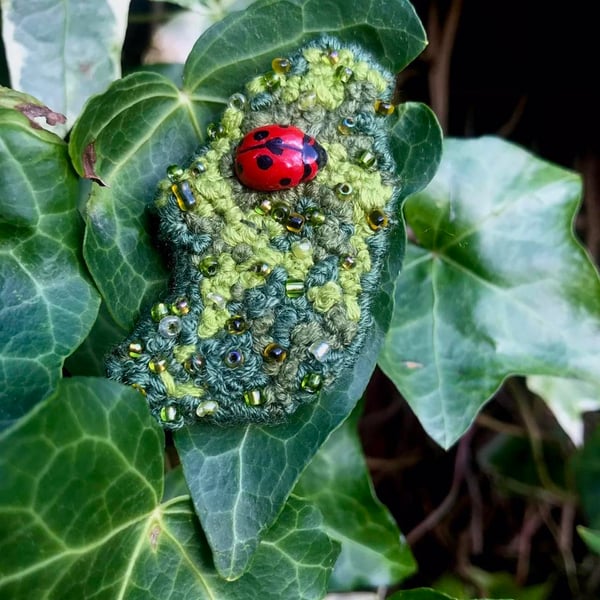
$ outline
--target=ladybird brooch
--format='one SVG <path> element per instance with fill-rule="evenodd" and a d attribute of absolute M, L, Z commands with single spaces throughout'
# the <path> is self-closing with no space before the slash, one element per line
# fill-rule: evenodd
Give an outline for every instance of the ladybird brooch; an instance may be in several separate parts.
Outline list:
<path fill-rule="evenodd" d="M 358 356 L 372 322 L 371 305 L 389 243 L 389 228 L 397 215 L 399 188 L 394 161 L 389 148 L 389 126 L 385 117 L 393 112 L 394 77 L 360 48 L 326 37 L 308 44 L 289 57 L 273 59 L 271 71 L 249 81 L 243 92 L 232 95 L 220 121 L 208 126 L 208 142 L 185 167 L 170 166 L 156 196 L 162 244 L 168 248 L 172 274 L 169 288 L 141 318 L 131 335 L 107 357 L 108 376 L 143 392 L 152 412 L 165 428 L 175 429 L 201 420 L 219 423 L 276 423 L 284 420 L 302 404 L 314 401 Z"/>

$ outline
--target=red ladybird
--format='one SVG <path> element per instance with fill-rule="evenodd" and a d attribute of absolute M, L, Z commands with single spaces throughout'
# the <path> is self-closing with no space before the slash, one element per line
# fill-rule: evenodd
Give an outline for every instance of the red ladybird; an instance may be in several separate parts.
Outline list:
<path fill-rule="evenodd" d="M 296 127 L 283 125 L 269 125 L 256 128 L 247 133 L 237 148 L 235 158 L 235 171 L 238 178 L 243 185 L 258 191 L 273 191 L 291 188 L 313 179 L 320 168 L 327 164 L 327 153 L 315 140 Z"/>

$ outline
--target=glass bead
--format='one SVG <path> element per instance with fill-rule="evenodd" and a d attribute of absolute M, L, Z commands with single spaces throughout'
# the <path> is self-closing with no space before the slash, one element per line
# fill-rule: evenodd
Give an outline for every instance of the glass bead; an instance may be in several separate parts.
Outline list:
<path fill-rule="evenodd" d="M 217 259 L 214 255 L 210 255 L 205 257 L 200 261 L 199 265 L 199 269 L 202 274 L 206 277 L 213 277 L 218 273 L 219 264 Z"/>
<path fill-rule="evenodd" d="M 171 422 L 175 421 L 178 417 L 178 413 L 177 409 L 173 404 L 168 406 L 162 406 L 160 413 L 160 417 L 163 422 Z"/>
<path fill-rule="evenodd" d="M 241 316 L 234 316 L 226 321 L 225 326 L 225 330 L 229 333 L 235 335 L 239 335 L 245 333 L 248 329 L 248 324 L 246 320 Z"/>
<path fill-rule="evenodd" d="M 356 126 L 356 120 L 352 117 L 346 117 L 338 124 L 338 131 L 344 135 L 349 135 L 353 131 Z"/>
<path fill-rule="evenodd" d="M 303 280 L 293 279 L 288 279 L 285 284 L 285 292 L 288 297 L 293 299 L 301 297 L 304 293 L 305 289 Z"/>
<path fill-rule="evenodd" d="M 246 391 L 243 395 L 245 403 L 249 406 L 259 406 L 264 403 L 264 399 L 261 390 L 251 390 L 250 391 Z"/>
<path fill-rule="evenodd" d="M 181 316 L 187 315 L 190 311 L 190 307 L 188 299 L 184 297 L 180 297 L 175 300 L 171 305 L 171 311 L 174 315 Z"/>
<path fill-rule="evenodd" d="M 185 370 L 191 375 L 197 375 L 201 370 L 204 365 L 204 361 L 203 357 L 198 354 L 193 354 L 184 361 L 183 365 Z"/>
<path fill-rule="evenodd" d="M 300 233 L 304 225 L 305 221 L 305 217 L 298 213 L 292 211 L 287 218 L 285 225 L 286 229 L 292 233 Z"/>
<path fill-rule="evenodd" d="M 175 197 L 180 210 L 187 211 L 195 207 L 196 203 L 196 200 L 190 185 L 188 181 L 182 181 L 175 183 L 171 186 L 171 190 Z"/>
<path fill-rule="evenodd" d="M 151 309 L 151 317 L 155 322 L 159 322 L 165 317 L 169 315 L 169 309 L 165 303 L 156 303 Z"/>
<path fill-rule="evenodd" d="M 336 185 L 335 188 L 335 192 L 338 198 L 344 200 L 348 199 L 352 195 L 353 191 L 353 187 L 348 183 L 343 182 Z"/>
<path fill-rule="evenodd" d="M 320 209 L 314 208 L 310 208 L 305 213 L 306 217 L 311 225 L 315 227 L 319 226 L 325 223 L 326 219 L 326 215 L 319 210 Z"/>
<path fill-rule="evenodd" d="M 285 348 L 276 343 L 270 343 L 263 349 L 262 353 L 263 357 L 267 362 L 276 363 L 281 363 L 285 361 L 287 357 L 287 352 Z"/>
<path fill-rule="evenodd" d="M 163 318 L 160 322 L 158 327 L 158 331 L 161 336 L 165 338 L 174 338 L 180 333 L 182 328 L 181 321 L 177 316 L 172 315 Z"/>
<path fill-rule="evenodd" d="M 262 78 L 262 82 L 268 91 L 273 91 L 279 88 L 281 84 L 281 78 L 277 73 L 273 72 L 267 72 Z"/>
<path fill-rule="evenodd" d="M 152 373 L 158 374 L 164 372 L 167 367 L 167 363 L 166 359 L 162 358 L 157 358 L 155 357 L 150 360 L 148 365 L 149 369 Z"/>
<path fill-rule="evenodd" d="M 168 179 L 172 182 L 177 182 L 184 174 L 184 169 L 178 165 L 170 165 L 167 169 L 167 175 Z"/>
<path fill-rule="evenodd" d="M 286 58 L 274 58 L 271 64 L 274 72 L 278 74 L 288 74 L 292 67 L 292 64 L 290 60 Z"/>
<path fill-rule="evenodd" d="M 277 201 L 272 204 L 271 217 L 276 221 L 281 223 L 287 220 L 291 213 L 291 207 L 285 202 L 281 201 Z"/>
<path fill-rule="evenodd" d="M 129 357 L 136 359 L 136 358 L 140 358 L 143 352 L 143 348 L 142 344 L 138 341 L 134 341 L 129 344 L 128 349 L 128 353 Z"/>
<path fill-rule="evenodd" d="M 315 92 L 306 92 L 299 96 L 297 103 L 300 110 L 308 110 L 316 106 L 317 100 L 317 96 Z"/>
<path fill-rule="evenodd" d="M 356 261 L 354 257 L 350 255 L 348 255 L 341 258 L 340 263 L 341 267 L 346 270 L 349 270 L 353 269 L 356 265 Z"/>
<path fill-rule="evenodd" d="M 323 382 L 322 377 L 319 373 L 308 372 L 303 378 L 301 382 L 301 388 L 305 391 L 313 394 L 317 392 L 321 389 Z"/>
<path fill-rule="evenodd" d="M 375 166 L 377 160 L 375 154 L 368 150 L 364 150 L 359 156 L 357 161 L 359 165 L 367 169 L 369 169 Z"/>
<path fill-rule="evenodd" d="M 207 126 L 207 137 L 212 140 L 225 136 L 225 128 L 220 124 L 212 123 Z"/>
<path fill-rule="evenodd" d="M 244 363 L 244 356 L 240 350 L 231 350 L 225 354 L 223 360 L 226 366 L 230 368 L 236 368 L 240 366 Z"/>
<path fill-rule="evenodd" d="M 382 116 L 388 116 L 393 113 L 395 108 L 393 104 L 384 100 L 378 99 L 374 104 L 374 108 L 376 113 Z"/>
<path fill-rule="evenodd" d="M 388 224 L 388 218 L 384 211 L 380 209 L 374 209 L 369 213 L 367 217 L 367 221 L 369 226 L 373 231 L 377 231 L 387 226 Z"/>
<path fill-rule="evenodd" d="M 213 292 L 210 292 L 206 294 L 207 299 L 209 300 L 219 308 L 221 309 L 225 309 L 226 307 L 226 302 L 225 298 L 221 295 L 217 293 Z"/>
<path fill-rule="evenodd" d="M 200 418 L 214 414 L 218 409 L 219 405 L 216 401 L 212 400 L 207 400 L 199 403 L 195 410 L 196 416 Z"/>
<path fill-rule="evenodd" d="M 339 81 L 343 83 L 347 83 L 351 80 L 353 75 L 353 71 L 351 68 L 341 65 L 336 69 L 336 76 Z"/>
<path fill-rule="evenodd" d="M 338 63 L 340 59 L 339 57 L 339 53 L 338 51 L 334 49 L 330 49 L 327 54 L 327 57 L 330 63 L 330 64 L 334 65 Z"/>
<path fill-rule="evenodd" d="M 251 270 L 256 273 L 264 277 L 267 277 L 272 271 L 272 266 L 267 263 L 263 262 L 259 262 L 254 265 Z"/>
<path fill-rule="evenodd" d="M 317 360 L 322 361 L 329 352 L 331 348 L 329 343 L 325 341 L 317 341 L 309 346 L 308 350 Z"/>
<path fill-rule="evenodd" d="M 138 383 L 134 383 L 130 386 L 134 389 L 140 393 L 144 396 L 148 395 L 147 394 L 146 390 L 139 384 Z"/>
<path fill-rule="evenodd" d="M 197 160 L 194 160 L 191 166 L 191 170 L 194 175 L 198 176 L 206 172 L 206 167 L 203 161 L 199 159 L 195 159 Z"/>
<path fill-rule="evenodd" d="M 229 97 L 228 106 L 233 109 L 241 110 L 245 107 L 247 103 L 247 99 L 242 93 L 236 93 Z"/>
<path fill-rule="evenodd" d="M 301 239 L 303 240 L 296 241 L 291 244 L 291 250 L 293 254 L 296 258 L 301 259 L 306 258 L 312 255 L 312 250 L 313 250 L 311 242 L 307 239 Z"/>
<path fill-rule="evenodd" d="M 255 212 L 261 215 L 265 216 L 270 214 L 272 209 L 272 203 L 270 199 L 263 199 L 258 206 L 255 207 Z"/>

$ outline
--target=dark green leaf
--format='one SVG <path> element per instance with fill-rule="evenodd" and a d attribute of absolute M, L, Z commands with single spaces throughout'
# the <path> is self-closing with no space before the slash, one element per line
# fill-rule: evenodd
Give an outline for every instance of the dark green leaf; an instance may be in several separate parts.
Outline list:
<path fill-rule="evenodd" d="M 576 528 L 580 536 L 591 550 L 596 553 L 600 555 L 600 531 L 596 531 L 580 526 Z"/>
<path fill-rule="evenodd" d="M 79 0 L 66 3 L 60 0 L 30 0 L 3 3 L 3 34 L 9 66 L 12 86 L 36 96 L 55 111 L 65 114 L 71 125 L 88 97 L 103 90 L 112 81 L 120 76 L 120 55 L 126 27 L 129 2 L 117 0 L 97 0 L 91 3 Z"/>
<path fill-rule="evenodd" d="M 597 427 L 578 454 L 573 457 L 573 467 L 575 474 L 576 483 L 581 499 L 581 503 L 588 520 L 589 525 L 594 529 L 600 529 L 600 427 Z"/>
<path fill-rule="evenodd" d="M 451 597 L 443 593 L 427 588 L 416 589 L 396 592 L 396 593 L 389 597 L 389 600 L 456 600 Z"/>
<path fill-rule="evenodd" d="M 82 224 L 77 209 L 77 179 L 69 163 L 66 145 L 56 135 L 32 127 L 26 117 L 15 110 L 0 108 L 0 178 L 3 188 L 0 204 L 0 422 L 4 425 L 21 416 L 53 389 L 61 375 L 63 361 L 85 338 L 96 316 L 100 300 L 81 266 L 80 247 L 82 236 Z"/>
<path fill-rule="evenodd" d="M 352 415 L 330 436 L 303 473 L 293 492 L 318 506 L 325 520 L 325 529 L 329 536 L 341 542 L 342 550 L 332 576 L 330 588 L 337 591 L 350 591 L 358 589 L 392 585 L 401 581 L 416 570 L 416 564 L 408 547 L 388 510 L 376 498 L 364 459 L 356 425 L 361 411 L 355 409 Z"/>
<path fill-rule="evenodd" d="M 478 411 L 509 373 L 554 375 L 577 378 L 600 385 L 600 283 L 591 262 L 574 237 L 571 225 L 579 203 L 581 188 L 577 175 L 545 162 L 508 143 L 491 137 L 474 140 L 448 140 L 440 170 L 429 187 L 406 202 L 406 218 L 420 245 L 408 248 L 405 268 L 396 285 L 394 318 L 379 363 L 405 396 L 428 433 L 444 447 L 450 447 L 470 425 Z"/>

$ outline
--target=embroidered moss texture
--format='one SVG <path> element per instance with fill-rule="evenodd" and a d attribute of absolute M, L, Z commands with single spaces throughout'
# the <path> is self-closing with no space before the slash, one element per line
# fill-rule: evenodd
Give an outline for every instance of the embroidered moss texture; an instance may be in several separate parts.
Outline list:
<path fill-rule="evenodd" d="M 232 96 L 220 122 L 208 126 L 209 142 L 186 167 L 170 166 L 156 198 L 162 244 L 168 250 L 172 273 L 170 287 L 139 322 L 133 332 L 107 359 L 108 376 L 138 389 L 145 397 L 154 416 L 167 428 L 175 429 L 199 420 L 223 423 L 273 423 L 282 421 L 304 403 L 314 401 L 357 357 L 372 325 L 371 305 L 388 245 L 389 230 L 396 218 L 398 191 L 396 168 L 388 146 L 389 129 L 386 117 L 392 113 L 393 77 L 359 48 L 326 37 L 308 45 L 289 57 L 273 58 L 273 70 L 250 81 L 243 92 Z M 326 153 L 313 168 L 317 175 L 285 189 L 263 192 L 242 184 L 236 173 L 249 158 L 236 152 L 249 132 L 258 131 L 257 144 L 276 126 L 292 126 L 305 134 L 304 143 L 316 142 Z M 297 174 L 284 171 L 278 171 L 284 187 Z M 273 167 L 280 169 L 276 147 Z"/>

